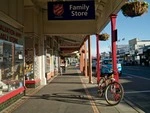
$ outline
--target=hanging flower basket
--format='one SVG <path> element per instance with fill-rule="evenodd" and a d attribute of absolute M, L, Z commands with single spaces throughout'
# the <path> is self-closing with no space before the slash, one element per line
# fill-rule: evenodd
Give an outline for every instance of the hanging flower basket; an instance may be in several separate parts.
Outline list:
<path fill-rule="evenodd" d="M 146 3 L 148 2 L 135 0 L 133 1 L 126 2 L 122 7 L 121 10 L 124 16 L 131 17 L 141 16 L 143 14 L 148 11 L 148 5 L 150 4 Z"/>
<path fill-rule="evenodd" d="M 105 33 L 99 35 L 99 40 L 104 41 L 108 40 L 109 38 L 109 34 Z"/>

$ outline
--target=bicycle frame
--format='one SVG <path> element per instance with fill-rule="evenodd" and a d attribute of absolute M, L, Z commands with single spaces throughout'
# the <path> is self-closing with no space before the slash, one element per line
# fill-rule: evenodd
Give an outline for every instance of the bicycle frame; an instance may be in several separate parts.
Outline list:
<path fill-rule="evenodd" d="M 98 92 L 100 97 L 105 96 L 105 98 L 106 102 L 110 105 L 117 105 L 122 100 L 124 93 L 124 91 L 122 85 L 115 80 L 114 75 L 113 73 L 109 75 L 107 74 L 106 74 L 102 77 L 101 78 L 99 82 L 98 83 Z M 114 96 L 112 97 L 114 102 L 114 103 L 110 101 L 108 95 L 110 95 Z M 110 94 L 109 93 L 108 89 L 109 90 L 110 88 Z M 117 92 L 119 91 L 119 93 Z M 117 90 L 118 88 L 118 91 Z"/>

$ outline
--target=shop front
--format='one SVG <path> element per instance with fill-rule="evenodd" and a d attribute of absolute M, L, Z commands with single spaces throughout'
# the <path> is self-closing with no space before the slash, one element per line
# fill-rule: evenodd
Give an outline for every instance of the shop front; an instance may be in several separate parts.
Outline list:
<path fill-rule="evenodd" d="M 39 74 L 39 64 L 38 60 L 39 56 L 39 45 L 38 43 L 39 39 L 36 35 L 32 34 L 28 35 L 26 34 L 24 43 L 25 42 L 24 46 L 25 50 L 25 67 L 24 71 L 25 79 L 25 86 L 28 88 L 34 88 L 40 85 L 40 81 L 41 81 Z"/>
<path fill-rule="evenodd" d="M 58 74 L 58 70 L 59 66 L 58 67 L 59 62 L 58 47 L 58 41 L 54 38 L 56 37 L 46 37 L 46 39 L 44 43 L 45 47 L 44 48 L 46 58 L 45 61 L 45 68 L 46 66 L 45 70 L 46 78 L 48 82 L 53 76 L 54 76 Z"/>
<path fill-rule="evenodd" d="M 142 54 L 140 54 L 140 65 L 145 66 L 150 66 L 150 46 L 145 46 L 143 49 Z"/>
<path fill-rule="evenodd" d="M 7 24 L 2 21 L 0 21 L 0 104 L 4 103 L 11 98 L 15 98 L 15 96 L 21 95 L 25 89 L 24 84 L 24 49 L 23 42 L 24 42 L 23 38 L 22 31 L 20 31 Z"/>

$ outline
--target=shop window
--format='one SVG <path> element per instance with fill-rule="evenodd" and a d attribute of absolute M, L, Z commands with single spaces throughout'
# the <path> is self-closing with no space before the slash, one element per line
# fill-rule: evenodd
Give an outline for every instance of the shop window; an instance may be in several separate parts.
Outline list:
<path fill-rule="evenodd" d="M 33 43 L 33 38 L 30 38 L 26 37 L 25 40 L 25 74 L 24 72 L 25 76 L 25 79 L 28 80 L 34 80 L 35 78 L 33 70 L 34 62 L 33 64 L 34 60 L 34 54 L 35 56 L 34 51 L 33 45 L 34 41 Z"/>
<path fill-rule="evenodd" d="M 0 88 L 1 88 L 0 90 L 2 91 L 0 95 L 4 94 L 8 92 L 16 89 L 23 86 L 23 46 L 18 44 L 15 44 L 7 41 L 1 40 L 0 41 Z"/>

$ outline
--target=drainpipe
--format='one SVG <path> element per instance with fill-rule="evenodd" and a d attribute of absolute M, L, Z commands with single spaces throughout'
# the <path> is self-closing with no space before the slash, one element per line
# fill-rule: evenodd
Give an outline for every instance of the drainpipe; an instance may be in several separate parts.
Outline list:
<path fill-rule="evenodd" d="M 116 49 L 116 43 L 117 39 L 116 26 L 116 19 L 117 15 L 116 14 L 112 14 L 110 15 L 111 23 L 111 28 L 112 42 L 112 60 L 114 75 L 117 82 L 119 79 L 117 65 L 117 59 L 116 52 L 117 54 Z"/>

